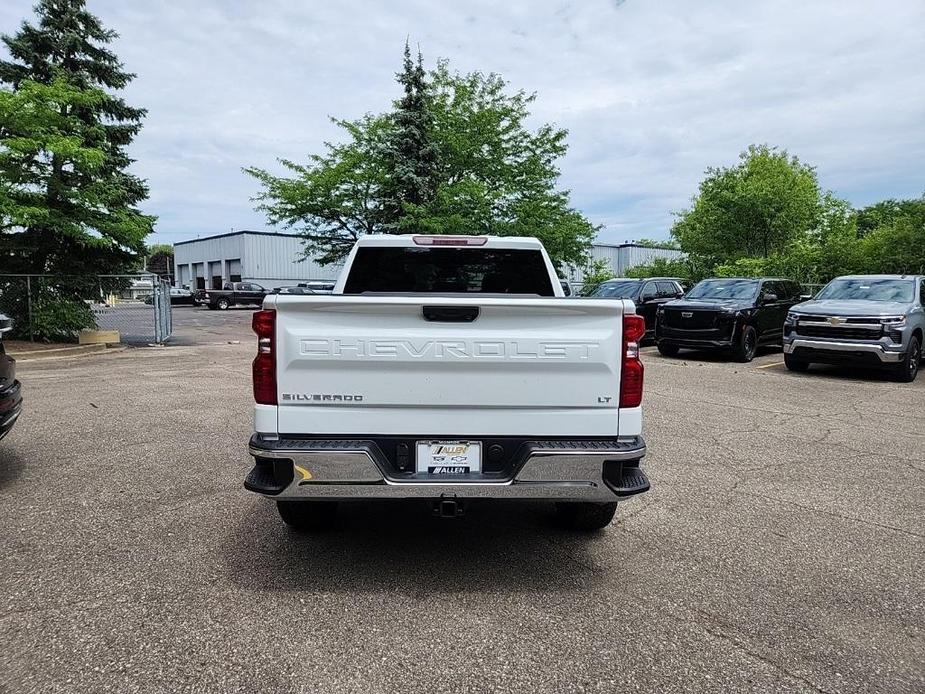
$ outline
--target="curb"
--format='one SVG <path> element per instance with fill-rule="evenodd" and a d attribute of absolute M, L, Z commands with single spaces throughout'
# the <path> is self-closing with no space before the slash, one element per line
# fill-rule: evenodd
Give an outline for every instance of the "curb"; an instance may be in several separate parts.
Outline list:
<path fill-rule="evenodd" d="M 12 353 L 8 354 L 15 359 L 18 364 L 34 362 L 59 360 L 105 353 L 118 353 L 126 350 L 128 345 L 119 345 L 111 348 L 104 345 L 86 345 L 67 348 L 59 348 Z"/>

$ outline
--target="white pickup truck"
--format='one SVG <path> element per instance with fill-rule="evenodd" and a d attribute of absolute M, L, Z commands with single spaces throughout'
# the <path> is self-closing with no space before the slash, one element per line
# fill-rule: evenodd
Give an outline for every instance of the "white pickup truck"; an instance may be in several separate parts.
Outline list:
<path fill-rule="evenodd" d="M 456 516 L 470 499 L 536 499 L 553 501 L 565 525 L 590 531 L 611 523 L 618 501 L 647 491 L 650 483 L 639 465 L 646 451 L 641 434 L 643 370 L 637 346 L 646 329 L 630 300 L 565 298 L 554 268 L 541 243 L 533 238 L 370 235 L 361 238 L 351 252 L 332 294 L 271 294 L 252 318 L 259 349 L 254 363 L 255 429 L 248 448 L 256 463 L 245 481 L 245 488 L 276 500 L 281 519 L 296 529 L 309 529 L 330 521 L 339 500 L 374 498 L 422 498 L 431 502 L 437 515 Z"/>

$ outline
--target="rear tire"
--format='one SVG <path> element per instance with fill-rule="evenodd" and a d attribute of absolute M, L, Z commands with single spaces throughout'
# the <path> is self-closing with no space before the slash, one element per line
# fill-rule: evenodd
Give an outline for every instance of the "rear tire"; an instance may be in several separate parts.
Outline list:
<path fill-rule="evenodd" d="M 670 344 L 659 341 L 657 344 L 657 348 L 660 354 L 670 357 L 674 357 L 678 355 L 679 351 L 679 347 L 673 344 Z"/>
<path fill-rule="evenodd" d="M 756 331 L 754 327 L 746 324 L 743 328 L 734 349 L 734 355 L 736 360 L 743 363 L 747 363 L 752 361 L 757 351 L 758 340 Z"/>
<path fill-rule="evenodd" d="M 221 298 L 216 303 L 216 307 L 221 310 L 226 310 L 230 307 L 230 303 L 227 299 Z"/>
<path fill-rule="evenodd" d="M 794 372 L 806 372 L 810 366 L 809 362 L 797 359 L 789 354 L 784 354 L 784 362 L 787 369 Z"/>
<path fill-rule="evenodd" d="M 556 504 L 557 520 L 562 526 L 572 530 L 588 532 L 602 529 L 608 526 L 613 520 L 617 507 L 617 503 L 564 502 Z"/>
<path fill-rule="evenodd" d="M 279 500 L 276 502 L 278 512 L 284 523 L 298 532 L 303 532 L 326 529 L 332 526 L 337 514 L 337 502 L 329 501 L 295 500 Z"/>
<path fill-rule="evenodd" d="M 916 336 L 912 336 L 904 359 L 898 364 L 894 373 L 895 380 L 905 383 L 910 383 L 914 381 L 918 372 L 922 356 L 922 349 L 920 339 Z"/>

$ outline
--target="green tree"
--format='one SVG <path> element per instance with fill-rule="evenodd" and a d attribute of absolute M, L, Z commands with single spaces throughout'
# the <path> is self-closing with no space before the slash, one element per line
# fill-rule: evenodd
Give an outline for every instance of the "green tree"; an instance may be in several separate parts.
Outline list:
<path fill-rule="evenodd" d="M 167 244 L 161 243 L 148 245 L 146 249 L 146 265 L 147 271 L 163 277 L 168 276 L 172 276 L 174 271 L 174 248 L 172 244 Z"/>
<path fill-rule="evenodd" d="M 863 237 L 879 227 L 892 225 L 901 218 L 907 218 L 914 224 L 925 224 L 925 195 L 919 198 L 902 200 L 890 199 L 884 200 L 858 210 L 857 215 L 857 222 L 858 234 Z"/>
<path fill-rule="evenodd" d="M 409 45 L 406 41 L 404 56 L 403 70 L 395 76 L 404 89 L 404 94 L 395 104 L 383 153 L 383 165 L 387 174 L 378 192 L 378 201 L 381 214 L 380 223 L 383 230 L 400 234 L 415 223 L 408 212 L 431 204 L 436 194 L 437 182 L 437 148 L 432 140 L 433 134 L 432 115 L 428 105 L 428 85 L 420 51 L 415 63 L 412 59 Z"/>
<path fill-rule="evenodd" d="M 343 260 L 360 235 L 386 231 L 378 224 L 381 217 L 379 193 L 388 176 L 383 155 L 391 129 L 391 121 L 385 116 L 367 115 L 356 121 L 331 119 L 346 132 L 348 139 L 343 143 L 325 143 L 325 153 L 310 155 L 308 164 L 299 164 L 291 160 L 279 160 L 291 176 L 276 176 L 262 169 L 250 167 L 243 170 L 258 180 L 264 190 L 254 200 L 258 202 L 256 209 L 265 213 L 270 224 L 298 230 L 305 242 L 305 256 L 313 258 L 323 265 Z"/>
<path fill-rule="evenodd" d="M 785 250 L 791 242 L 815 228 L 819 222 L 821 209 L 821 193 L 814 170 L 786 152 L 766 145 L 753 145 L 740 155 L 740 162 L 734 167 L 708 169 L 691 208 L 680 213 L 672 229 L 672 234 L 683 250 L 691 254 L 713 259 L 717 263 L 726 263 L 747 257 L 767 257 Z"/>
<path fill-rule="evenodd" d="M 661 258 L 653 258 L 649 263 L 629 268 L 625 273 L 626 277 L 635 278 L 662 277 L 673 277 L 695 282 L 712 274 L 712 267 L 706 268 L 698 262 L 697 256 L 673 259 Z"/>
<path fill-rule="evenodd" d="M 112 93 L 125 87 L 133 77 L 106 46 L 117 36 L 85 9 L 85 0 L 41 0 L 36 7 L 38 24 L 24 22 L 16 35 L 2 37 L 12 60 L 0 61 L 2 108 L 0 115 L 0 250 L 6 269 L 22 272 L 76 273 L 111 272 L 128 267 L 142 250 L 144 237 L 151 232 L 155 218 L 141 213 L 137 206 L 149 193 L 143 181 L 126 171 L 132 161 L 125 150 L 139 130 L 145 111 L 128 106 L 123 99 Z"/>
<path fill-rule="evenodd" d="M 608 261 L 601 258 L 589 260 L 584 269 L 583 274 L 583 280 L 580 293 L 583 296 L 589 296 L 604 282 L 613 278 L 614 273 Z"/>
<path fill-rule="evenodd" d="M 433 198 L 416 202 L 403 197 L 403 216 L 398 227 L 382 223 L 378 201 L 391 184 L 396 162 L 386 155 L 396 130 L 395 114 L 369 115 L 357 121 L 336 121 L 349 135 L 346 144 L 327 144 L 323 154 L 312 156 L 306 166 L 283 160 L 292 177 L 279 177 L 257 168 L 244 169 L 264 187 L 256 199 L 271 223 L 298 229 L 306 239 L 306 253 L 326 264 L 343 258 L 361 233 L 493 234 L 503 236 L 527 235 L 539 237 L 556 264 L 583 265 L 597 229 L 569 204 L 569 192 L 556 189 L 559 173 L 557 162 L 566 152 L 566 131 L 546 124 L 532 131 L 526 124 L 535 95 L 519 91 L 511 93 L 502 77 L 475 72 L 463 75 L 452 72 L 443 60 L 427 76 L 426 103 L 430 116 L 431 141 L 436 149 L 436 181 Z"/>
<path fill-rule="evenodd" d="M 925 273 L 925 196 L 918 199 L 897 201 L 893 200 L 885 201 L 861 210 L 858 214 L 858 225 L 866 224 L 872 217 L 875 221 L 860 241 L 860 254 L 865 260 L 870 272 L 905 274 L 916 274 Z"/>
<path fill-rule="evenodd" d="M 647 238 L 643 238 L 632 242 L 637 246 L 648 248 L 662 249 L 679 250 L 679 245 L 677 241 L 673 239 L 665 240 L 656 240 Z"/>

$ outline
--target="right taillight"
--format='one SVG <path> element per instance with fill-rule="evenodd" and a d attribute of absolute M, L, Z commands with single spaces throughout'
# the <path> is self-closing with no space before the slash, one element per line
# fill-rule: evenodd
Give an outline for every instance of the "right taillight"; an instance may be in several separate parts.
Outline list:
<path fill-rule="evenodd" d="M 275 358 L 275 326 L 276 314 L 275 310 L 265 310 L 254 311 L 252 322 L 252 327 L 258 338 L 258 352 L 252 366 L 254 398 L 258 404 L 277 405 L 276 363 Z"/>
<path fill-rule="evenodd" d="M 622 363 L 619 407 L 624 408 L 637 407 L 641 404 L 643 392 L 644 368 L 639 356 L 639 342 L 645 334 L 645 322 L 643 317 L 633 314 L 624 314 L 623 319 Z"/>

